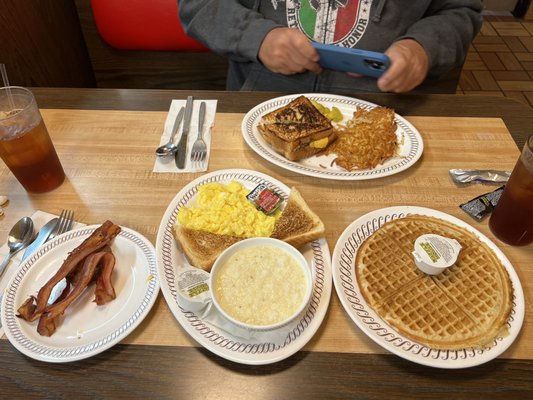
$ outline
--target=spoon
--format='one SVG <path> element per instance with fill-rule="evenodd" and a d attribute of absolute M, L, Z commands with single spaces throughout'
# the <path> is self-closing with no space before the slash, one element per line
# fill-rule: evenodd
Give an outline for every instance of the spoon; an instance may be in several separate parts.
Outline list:
<path fill-rule="evenodd" d="M 174 142 L 174 138 L 178 130 L 180 124 L 183 118 L 184 111 L 185 107 L 181 107 L 176 118 L 169 141 L 165 144 L 161 146 L 156 149 L 156 155 L 159 157 L 164 157 L 172 155 L 176 153 L 178 147 Z"/>
<path fill-rule="evenodd" d="M 23 217 L 14 225 L 8 235 L 8 246 L 10 250 L 9 252 L 0 266 L 0 278 L 4 272 L 11 259 L 16 253 L 25 248 L 30 244 L 34 236 L 34 225 L 32 219 L 29 217 Z"/>

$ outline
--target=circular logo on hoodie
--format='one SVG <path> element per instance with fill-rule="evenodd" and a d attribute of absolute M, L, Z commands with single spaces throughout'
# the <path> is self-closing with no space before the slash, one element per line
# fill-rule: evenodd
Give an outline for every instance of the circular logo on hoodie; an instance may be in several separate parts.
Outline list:
<path fill-rule="evenodd" d="M 287 0 L 286 5 L 288 26 L 297 28 L 303 32 L 314 41 L 322 43 L 335 44 L 345 47 L 353 47 L 360 39 L 363 35 L 369 22 L 369 16 L 372 0 Z"/>

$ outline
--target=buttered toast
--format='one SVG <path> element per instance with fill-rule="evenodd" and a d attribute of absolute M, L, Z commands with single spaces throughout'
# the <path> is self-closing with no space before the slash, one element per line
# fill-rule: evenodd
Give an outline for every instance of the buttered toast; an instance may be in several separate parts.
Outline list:
<path fill-rule="evenodd" d="M 336 133 L 329 119 L 322 114 L 312 103 L 309 99 L 304 96 L 299 96 L 284 106 L 264 115 L 259 122 L 258 129 L 265 141 L 271 145 L 276 151 L 282 154 L 288 159 L 293 161 L 302 159 L 318 153 L 323 150 L 336 139 Z"/>
<path fill-rule="evenodd" d="M 298 247 L 324 236 L 324 225 L 318 216 L 310 209 L 297 189 L 293 187 L 290 193 L 283 211 L 275 223 L 273 231 L 270 236 L 284 241 L 294 246 Z M 188 228 L 175 224 L 173 228 L 173 235 L 191 265 L 209 271 L 220 253 L 233 244 L 246 238 L 241 237 L 217 234 L 195 229 Z"/>

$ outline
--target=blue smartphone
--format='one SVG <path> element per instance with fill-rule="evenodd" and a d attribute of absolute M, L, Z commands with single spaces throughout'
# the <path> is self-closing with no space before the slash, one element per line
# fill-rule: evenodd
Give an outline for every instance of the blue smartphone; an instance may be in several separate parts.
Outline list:
<path fill-rule="evenodd" d="M 314 42 L 312 44 L 318 52 L 320 56 L 319 64 L 324 68 L 345 72 L 350 72 L 372 77 L 379 77 L 386 71 L 390 64 L 390 58 L 382 53 L 342 47 L 335 45 L 318 43 Z"/>

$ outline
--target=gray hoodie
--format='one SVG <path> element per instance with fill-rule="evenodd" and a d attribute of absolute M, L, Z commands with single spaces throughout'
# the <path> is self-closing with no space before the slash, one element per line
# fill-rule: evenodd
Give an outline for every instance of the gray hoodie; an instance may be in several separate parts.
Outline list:
<path fill-rule="evenodd" d="M 414 39 L 422 45 L 429 57 L 430 69 L 426 85 L 463 64 L 471 42 L 480 29 L 482 22 L 482 2 L 477 0 L 179 0 L 179 15 L 187 34 L 205 44 L 216 53 L 229 58 L 227 85 L 228 90 L 264 90 L 294 92 L 314 92 L 347 93 L 355 91 L 379 91 L 374 78 L 353 78 L 344 73 L 325 70 L 317 75 L 310 72 L 288 76 L 271 72 L 260 63 L 257 57 L 260 46 L 266 34 L 275 27 L 286 26 L 298 28 L 314 41 L 381 52 L 385 51 L 394 41 L 407 38 Z"/>

